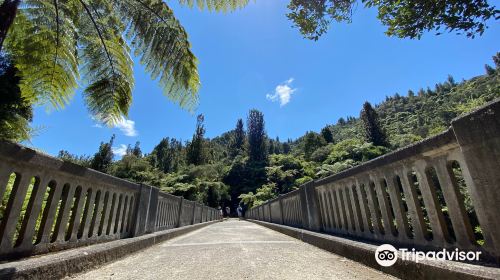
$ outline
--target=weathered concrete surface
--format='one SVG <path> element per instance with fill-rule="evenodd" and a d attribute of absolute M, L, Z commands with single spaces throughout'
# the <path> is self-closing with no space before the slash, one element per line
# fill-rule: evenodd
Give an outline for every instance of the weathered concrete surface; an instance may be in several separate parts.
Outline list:
<path fill-rule="evenodd" d="M 293 238 L 255 224 L 245 221 L 229 220 L 221 223 L 216 223 L 186 235 L 181 236 L 130 256 L 126 258 L 92 271 L 74 277 L 74 279 L 302 279 L 388 279 L 392 277 L 337 255 L 329 253 Z"/>
<path fill-rule="evenodd" d="M 399 278 L 411 280 L 416 279 L 446 279 L 453 280 L 458 279 L 465 280 L 500 279 L 500 268 L 496 267 L 449 261 L 442 261 L 424 260 L 417 263 L 416 261 L 398 259 L 394 265 L 387 267 L 380 266 L 376 261 L 374 256 L 377 245 L 331 235 L 296 228 L 277 224 L 253 220 L 249 220 L 255 223 L 274 230 L 338 255 L 346 257 L 360 264 L 363 264 Z"/>
<path fill-rule="evenodd" d="M 60 252 L 33 257 L 17 261 L 9 262 L 0 264 L 0 280 L 13 280 L 22 279 L 39 280 L 60 279 L 66 276 L 70 275 L 91 269 L 108 262 L 114 261 L 138 251 L 170 239 L 190 232 L 215 222 L 211 222 L 203 223 L 162 231 L 127 239 L 122 239 L 94 245 L 72 249 Z"/>

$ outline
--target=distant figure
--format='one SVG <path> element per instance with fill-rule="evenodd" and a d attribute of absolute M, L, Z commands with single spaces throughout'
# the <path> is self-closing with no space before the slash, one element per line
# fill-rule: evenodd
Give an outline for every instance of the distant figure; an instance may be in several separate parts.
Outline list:
<path fill-rule="evenodd" d="M 237 209 L 237 213 L 240 220 L 241 219 L 243 214 L 243 210 L 240 204 Z"/>
<path fill-rule="evenodd" d="M 245 217 L 246 209 L 247 211 L 247 206 L 248 205 L 244 204 L 242 206 L 242 217 Z"/>
<path fill-rule="evenodd" d="M 220 215 L 219 219 L 222 220 L 223 218 L 223 211 L 221 206 L 218 206 L 219 214 Z"/>
<path fill-rule="evenodd" d="M 229 218 L 230 214 L 230 210 L 229 206 L 226 206 L 225 208 L 227 217 Z"/>

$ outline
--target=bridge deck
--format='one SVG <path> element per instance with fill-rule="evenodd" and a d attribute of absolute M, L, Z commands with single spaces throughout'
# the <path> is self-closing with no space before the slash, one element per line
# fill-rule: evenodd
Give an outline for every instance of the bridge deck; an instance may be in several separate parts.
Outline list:
<path fill-rule="evenodd" d="M 74 277 L 74 279 L 354 279 L 390 279 L 390 276 L 339 256 L 322 250 L 285 235 L 246 221 L 230 220 L 220 223 L 216 223 L 186 235 L 168 241 L 92 271 Z"/>

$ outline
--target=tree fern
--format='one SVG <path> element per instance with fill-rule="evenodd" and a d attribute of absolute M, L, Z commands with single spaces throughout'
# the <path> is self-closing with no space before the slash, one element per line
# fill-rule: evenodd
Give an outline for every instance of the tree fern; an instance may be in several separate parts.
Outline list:
<path fill-rule="evenodd" d="M 103 122 L 112 125 L 127 115 L 132 99 L 132 92 L 134 84 L 133 73 L 133 62 L 130 55 L 131 50 L 138 57 L 153 80 L 157 79 L 166 96 L 186 109 L 194 109 L 197 104 L 200 81 L 197 69 L 197 60 L 191 49 L 187 34 L 166 2 L 159 0 L 23 0 L 8 34 L 5 49 L 12 57 L 22 78 L 21 89 L 23 97 L 33 102 L 44 103 L 48 101 L 56 108 L 62 108 L 70 101 L 81 75 L 83 79 L 84 95 L 87 106 L 93 115 Z M 212 11 L 226 11 L 240 8 L 247 4 L 249 0 L 197 0 L 196 5 L 200 8 L 205 8 Z M 181 5 L 195 6 L 195 0 L 178 0 Z"/>
<path fill-rule="evenodd" d="M 185 31 L 173 14 L 172 10 L 164 3 L 158 0 L 116 0 L 116 5 L 123 21 L 127 26 L 126 36 L 135 52 L 135 55 L 140 57 L 140 61 L 151 75 L 153 79 L 159 78 L 159 82 L 165 93 L 170 99 L 177 102 L 184 108 L 193 109 L 197 102 L 197 93 L 199 85 L 199 78 L 197 70 L 197 60 L 193 53 Z"/>
<path fill-rule="evenodd" d="M 132 60 L 129 55 L 130 50 L 121 34 L 125 29 L 113 11 L 113 5 L 107 1 L 94 1 L 87 3 L 80 0 L 85 12 L 80 16 L 78 23 L 80 34 L 79 42 L 82 61 L 84 61 L 82 71 L 89 84 L 84 93 L 85 99 L 90 111 L 106 123 L 114 123 L 120 120 L 121 116 L 127 115 L 132 98 L 133 81 Z"/>
<path fill-rule="evenodd" d="M 22 78 L 20 86 L 23 96 L 29 100 L 36 101 L 42 101 L 49 100 L 55 107 L 62 107 L 69 101 L 77 85 L 78 75 L 78 67 L 77 56 L 75 52 L 76 40 L 74 32 L 75 28 L 73 21 L 68 15 L 66 9 L 52 4 L 47 1 L 26 1 L 17 16 L 14 24 L 9 33 L 7 44 L 7 51 L 11 53 Z"/>

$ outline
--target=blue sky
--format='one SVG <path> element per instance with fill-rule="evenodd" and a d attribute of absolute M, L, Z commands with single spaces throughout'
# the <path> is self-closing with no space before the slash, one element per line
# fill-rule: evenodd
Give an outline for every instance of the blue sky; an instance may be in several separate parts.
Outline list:
<path fill-rule="evenodd" d="M 238 118 L 245 119 L 249 109 L 256 108 L 264 113 L 267 132 L 270 137 L 297 138 L 309 130 L 319 131 L 325 124 L 335 123 L 338 118 L 350 115 L 357 116 L 364 101 L 376 103 L 397 92 L 404 94 L 410 89 L 417 90 L 444 81 L 450 73 L 457 81 L 484 74 L 484 63 L 492 64 L 491 56 L 499 50 L 500 25 L 493 23 L 483 36 L 472 39 L 452 34 L 436 36 L 432 33 L 425 34 L 421 40 L 391 38 L 384 35 L 385 28 L 376 18 L 376 11 L 358 7 L 351 24 L 334 24 L 328 33 L 316 42 L 304 39 L 285 16 L 287 1 L 269 0 L 256 0 L 244 9 L 227 14 L 215 13 L 180 7 L 171 1 L 175 13 L 188 32 L 195 53 L 200 61 L 199 70 L 201 78 L 200 103 L 195 113 L 189 113 L 170 102 L 137 62 L 134 67 L 136 82 L 129 119 L 116 128 L 98 127 L 91 118 L 78 91 L 66 109 L 56 111 L 45 106 L 36 107 L 33 125 L 39 131 L 29 144 L 54 156 L 62 148 L 76 154 L 94 154 L 101 141 L 108 141 L 112 134 L 116 134 L 115 149 L 140 141 L 143 151 L 148 152 L 165 136 L 187 140 L 192 137 L 198 112 L 204 114 L 207 136 L 211 138 L 234 128 Z"/>

